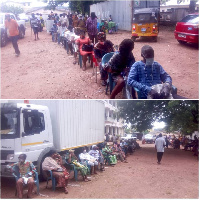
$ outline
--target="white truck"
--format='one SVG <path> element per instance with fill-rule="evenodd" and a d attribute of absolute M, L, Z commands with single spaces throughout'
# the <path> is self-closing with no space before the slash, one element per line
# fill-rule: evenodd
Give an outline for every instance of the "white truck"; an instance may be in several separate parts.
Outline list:
<path fill-rule="evenodd" d="M 9 38 L 9 32 L 5 27 L 5 16 L 6 14 L 10 14 L 10 18 L 16 20 L 18 24 L 19 30 L 19 38 L 24 38 L 25 34 L 25 29 L 26 31 L 25 24 L 25 20 L 17 20 L 17 19 L 14 14 L 10 13 L 0 13 L 0 21 L 1 37 L 1 47 L 6 46 L 7 42 Z"/>
<path fill-rule="evenodd" d="M 41 164 L 51 149 L 55 149 L 59 152 L 81 147 L 100 143 L 104 142 L 105 111 L 104 101 L 98 100 L 30 100 L 30 102 L 34 104 L 20 103 L 17 102 L 24 102 L 21 100 L 9 100 L 5 103 L 1 103 L 1 176 L 11 176 L 7 171 L 7 165 L 18 161 L 18 156 L 23 153 L 27 154 L 27 159 L 33 162 L 37 168 L 40 175 L 41 172 Z"/>

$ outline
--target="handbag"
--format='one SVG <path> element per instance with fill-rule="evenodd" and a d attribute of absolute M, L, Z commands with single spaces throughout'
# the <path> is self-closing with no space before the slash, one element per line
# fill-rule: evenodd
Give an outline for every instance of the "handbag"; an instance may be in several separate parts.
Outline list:
<path fill-rule="evenodd" d="M 93 47 L 94 49 L 93 45 L 83 44 L 82 49 L 82 51 L 90 52 L 93 51 Z"/>

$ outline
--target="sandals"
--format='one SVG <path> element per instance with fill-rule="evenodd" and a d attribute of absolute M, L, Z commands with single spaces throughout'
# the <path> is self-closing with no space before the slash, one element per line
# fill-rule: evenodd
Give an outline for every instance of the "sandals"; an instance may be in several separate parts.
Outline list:
<path fill-rule="evenodd" d="M 73 62 L 74 66 L 77 62 L 75 61 Z"/>
<path fill-rule="evenodd" d="M 84 72 L 86 70 L 86 66 L 83 66 L 82 69 Z"/>
<path fill-rule="evenodd" d="M 68 194 L 68 191 L 66 187 L 65 190 L 65 194 Z"/>
<path fill-rule="evenodd" d="M 101 84 L 102 86 L 106 86 L 107 84 L 108 83 L 104 80 L 103 79 Z"/>

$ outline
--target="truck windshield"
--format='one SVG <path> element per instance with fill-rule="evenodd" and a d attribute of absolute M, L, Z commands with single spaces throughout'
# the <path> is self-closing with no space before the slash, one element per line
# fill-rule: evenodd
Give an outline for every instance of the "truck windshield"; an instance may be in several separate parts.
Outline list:
<path fill-rule="evenodd" d="M 11 139 L 19 137 L 19 109 L 15 108 L 2 108 L 1 106 L 1 139 Z"/>
<path fill-rule="evenodd" d="M 133 23 L 156 23 L 157 21 L 156 14 L 154 13 L 155 14 L 146 13 L 143 13 L 139 14 L 135 14 L 134 16 Z"/>

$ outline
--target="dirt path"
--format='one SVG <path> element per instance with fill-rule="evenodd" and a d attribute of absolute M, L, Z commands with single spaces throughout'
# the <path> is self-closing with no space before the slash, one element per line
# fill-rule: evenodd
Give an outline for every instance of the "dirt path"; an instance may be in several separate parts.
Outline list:
<path fill-rule="evenodd" d="M 51 41 L 51 36 L 44 31 L 39 33 L 40 41 L 34 41 L 34 35 L 31 36 L 30 28 L 27 28 L 26 35 L 24 39 L 18 41 L 19 47 L 21 53 L 20 57 L 15 57 L 13 48 L 11 43 L 7 44 L 7 46 L 1 49 L 1 90 L 2 94 L 1 98 L 11 99 L 19 99 L 23 98 L 32 99 L 53 99 L 70 99 L 83 99 L 87 98 L 92 99 L 102 99 L 109 98 L 109 96 L 105 94 L 105 87 L 101 86 L 100 81 L 100 76 L 98 73 L 98 83 L 95 83 L 95 78 L 91 69 L 88 64 L 87 70 L 83 72 L 78 65 L 73 65 L 73 57 L 67 54 L 64 48 Z M 173 80 L 173 84 L 178 88 L 178 94 L 187 98 L 196 99 L 198 98 L 199 75 L 198 73 L 199 65 L 198 58 L 199 50 L 190 45 L 181 45 L 174 39 L 173 28 L 161 27 L 159 37 L 157 43 L 149 41 L 139 40 L 135 42 L 135 48 L 133 52 L 137 61 L 141 59 L 140 52 L 142 46 L 146 44 L 151 44 L 155 51 L 155 60 L 158 61 L 171 76 Z M 121 31 L 117 34 L 108 34 L 106 39 L 110 39 L 114 44 L 119 44 L 123 39 L 131 37 L 131 32 Z M 117 97 L 120 98 L 121 94 Z"/>
<path fill-rule="evenodd" d="M 197 157 L 191 156 L 194 154 L 188 151 L 186 152 L 182 150 L 166 149 L 163 157 L 162 164 L 158 165 L 156 161 L 156 153 L 154 148 L 154 144 L 141 145 L 141 149 L 136 151 L 133 155 L 128 156 L 128 163 L 123 163 L 119 162 L 115 167 L 107 167 L 105 172 L 91 176 L 91 182 L 83 183 L 80 175 L 78 183 L 70 180 L 69 189 L 69 194 L 65 195 L 63 190 L 57 188 L 54 193 L 49 186 L 47 190 L 45 182 L 40 183 L 40 196 L 33 195 L 33 198 L 52 198 L 56 199 L 67 198 L 67 199 L 76 198 L 80 199 L 84 198 L 103 199 L 117 198 L 146 199 L 195 199 L 199 198 L 199 164 Z M 14 182 L 4 178 L 2 182 L 1 190 L 2 198 L 14 198 L 15 188 Z M 73 174 L 71 174 L 72 178 Z"/>

